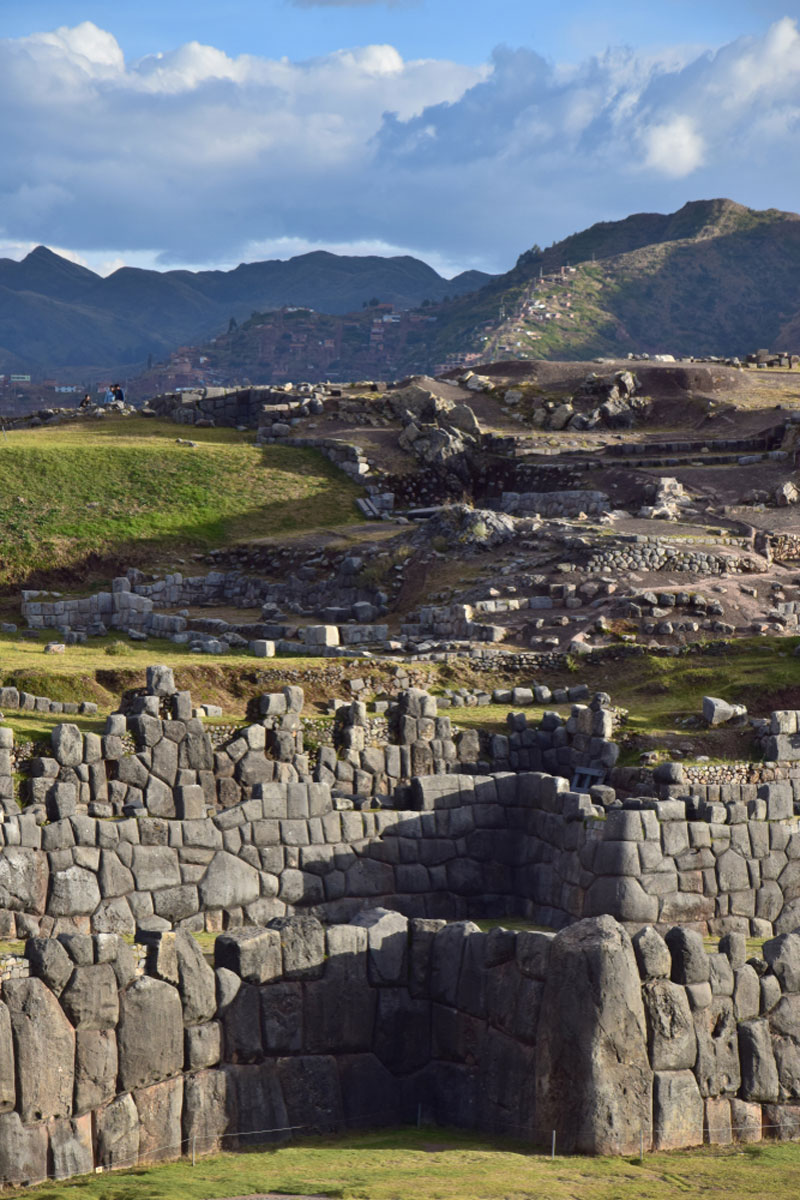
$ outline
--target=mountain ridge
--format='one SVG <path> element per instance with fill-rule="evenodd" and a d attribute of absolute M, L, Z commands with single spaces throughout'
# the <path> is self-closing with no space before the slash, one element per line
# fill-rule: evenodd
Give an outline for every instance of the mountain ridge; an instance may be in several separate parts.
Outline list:
<path fill-rule="evenodd" d="M 39 245 L 22 260 L 0 259 L 0 369 L 60 369 L 98 363 L 116 368 L 168 353 L 179 345 L 201 341 L 221 331 L 231 319 L 244 320 L 255 310 L 297 305 L 343 314 L 376 298 L 406 308 L 480 286 L 492 277 L 479 272 L 465 272 L 449 281 L 414 256 L 341 256 L 318 250 L 286 260 L 243 263 L 229 271 L 154 271 L 125 265 L 105 278 Z"/>

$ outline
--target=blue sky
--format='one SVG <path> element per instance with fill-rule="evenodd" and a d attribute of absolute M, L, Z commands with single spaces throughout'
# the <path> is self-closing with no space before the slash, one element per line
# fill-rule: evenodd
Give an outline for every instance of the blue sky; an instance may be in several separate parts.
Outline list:
<path fill-rule="evenodd" d="M 138 57 L 159 49 L 167 51 L 193 40 L 213 45 L 232 55 L 248 53 L 304 59 L 346 47 L 388 41 L 406 58 L 447 57 L 474 64 L 484 62 L 496 45 L 528 46 L 563 61 L 572 61 L 616 43 L 650 48 L 685 43 L 716 46 L 747 33 L 761 33 L 771 21 L 791 12 L 791 6 L 766 0 L 661 0 L 657 5 L 628 0 L 599 5 L 591 0 L 495 0 L 396 0 L 389 2 L 318 0 L 227 0 L 223 3 L 197 0 L 0 0 L 3 35 L 15 37 L 88 20 L 113 32 L 127 56 Z"/>
<path fill-rule="evenodd" d="M 220 266 L 323 247 L 343 252 L 414 253 L 448 274 L 470 266 L 502 271 L 533 241 L 546 244 L 598 220 L 617 219 L 634 210 L 673 210 L 690 199 L 724 195 L 756 207 L 796 208 L 800 169 L 800 6 L 766 0 L 661 0 L 660 4 L 522 0 L 224 0 L 0 0 L 0 252 L 16 258 L 41 241 L 105 272 L 123 263 L 148 266 Z"/>

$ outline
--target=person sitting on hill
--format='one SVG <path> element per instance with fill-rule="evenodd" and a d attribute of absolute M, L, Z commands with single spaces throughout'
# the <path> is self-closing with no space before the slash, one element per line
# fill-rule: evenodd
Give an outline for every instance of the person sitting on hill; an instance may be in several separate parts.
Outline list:
<path fill-rule="evenodd" d="M 89 407 L 92 403 L 91 393 L 86 392 L 83 397 L 79 404 L 79 408 L 84 409 Z"/>
<path fill-rule="evenodd" d="M 113 389 L 111 385 L 108 385 L 105 392 L 104 397 L 104 404 L 109 405 L 114 401 L 115 397 Z"/>

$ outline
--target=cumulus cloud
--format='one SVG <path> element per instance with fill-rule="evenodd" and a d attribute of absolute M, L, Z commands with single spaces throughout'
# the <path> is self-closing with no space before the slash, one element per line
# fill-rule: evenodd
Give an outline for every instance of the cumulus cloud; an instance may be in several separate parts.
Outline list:
<path fill-rule="evenodd" d="M 667 176 L 678 178 L 688 175 L 703 163 L 704 143 L 691 119 L 685 116 L 674 116 L 667 121 L 650 127 L 645 133 L 646 153 L 645 164 Z"/>
<path fill-rule="evenodd" d="M 501 269 L 532 241 L 544 243 L 593 222 L 645 208 L 664 210 L 701 196 L 729 195 L 748 204 L 791 207 L 798 188 L 796 149 L 800 118 L 800 34 L 795 22 L 785 17 L 758 38 L 740 39 L 711 52 L 677 48 L 652 56 L 617 48 L 566 68 L 548 61 L 531 49 L 499 47 L 482 69 L 443 59 L 408 61 L 391 45 L 355 47 L 303 62 L 244 55 L 235 57 L 196 42 L 127 62 L 112 34 L 88 22 L 25 38 L 0 40 L 0 150 L 4 167 L 0 190 L 0 243 L 69 246 L 89 262 L 227 263 L 255 256 L 258 247 L 387 247 L 433 256 L 441 263 Z"/>

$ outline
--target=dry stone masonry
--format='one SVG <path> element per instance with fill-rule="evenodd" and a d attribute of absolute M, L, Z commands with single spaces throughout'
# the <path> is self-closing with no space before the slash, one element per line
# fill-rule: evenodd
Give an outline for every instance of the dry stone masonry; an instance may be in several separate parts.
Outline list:
<path fill-rule="evenodd" d="M 471 923 L 408 918 L 376 907 L 341 925 L 300 916 L 232 931 L 216 939 L 212 966 L 186 932 L 142 933 L 143 955 L 112 934 L 31 937 L 19 971 L 4 973 L 0 1006 L 0 1181 L 26 1183 L 284 1139 L 292 1128 L 329 1133 L 365 1125 L 395 1124 L 418 1117 L 549 1144 L 553 1134 L 563 1152 L 615 1154 L 797 1136 L 800 1110 L 797 1076 L 800 939 L 793 933 L 766 942 L 763 959 L 746 960 L 745 937 L 730 934 L 710 956 L 697 933 L 675 926 L 663 936 L 647 925 L 632 938 L 609 915 L 582 921 L 557 934 L 480 930 Z"/>

